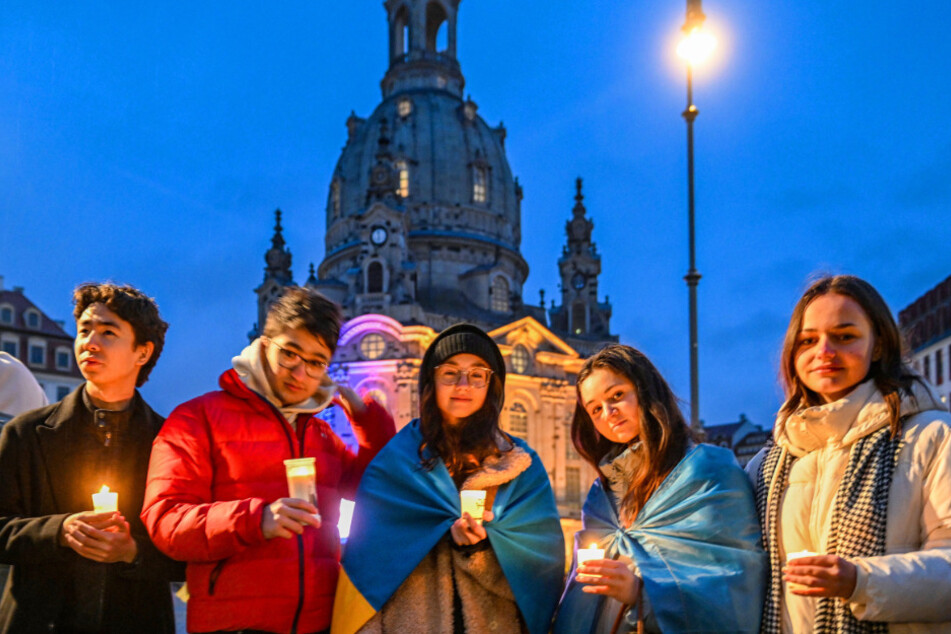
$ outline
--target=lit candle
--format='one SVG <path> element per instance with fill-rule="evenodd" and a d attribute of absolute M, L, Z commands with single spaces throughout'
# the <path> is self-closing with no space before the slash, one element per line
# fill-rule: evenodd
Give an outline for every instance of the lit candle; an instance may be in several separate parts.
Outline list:
<path fill-rule="evenodd" d="M 108 486 L 103 485 L 99 492 L 92 494 L 94 508 L 94 512 L 116 512 L 118 509 L 118 492 L 110 491 Z"/>
<path fill-rule="evenodd" d="M 593 543 L 587 548 L 578 549 L 577 554 L 577 565 L 580 566 L 589 561 L 604 559 L 604 549 L 597 548 L 597 544 Z M 600 575 L 593 575 L 579 574 L 579 580 L 583 582 L 596 582 L 600 577 Z"/>
<path fill-rule="evenodd" d="M 787 565 L 797 559 L 815 556 L 818 554 L 809 550 L 805 550 L 788 554 L 786 559 Z M 808 587 L 801 584 L 790 582 L 786 582 L 790 590 L 804 590 Z"/>
<path fill-rule="evenodd" d="M 486 490 L 464 490 L 460 491 L 461 507 L 463 513 L 468 513 L 477 523 L 481 524 L 483 519 L 486 495 Z"/>
<path fill-rule="evenodd" d="M 315 457 L 284 460 L 289 493 L 289 497 L 303 500 L 317 506 L 316 478 Z M 314 517 L 320 518 L 319 511 Z"/>

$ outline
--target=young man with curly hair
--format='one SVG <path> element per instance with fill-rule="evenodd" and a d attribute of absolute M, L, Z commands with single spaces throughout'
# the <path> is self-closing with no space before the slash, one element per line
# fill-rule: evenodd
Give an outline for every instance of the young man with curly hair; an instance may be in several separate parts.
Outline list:
<path fill-rule="evenodd" d="M 86 382 L 58 403 L 24 413 L 6 424 L 0 436 L 0 562 L 13 565 L 0 606 L 0 632 L 54 631 L 122 633 L 126 632 L 167 633 L 175 632 L 169 586 L 178 566 L 153 546 L 139 518 L 151 445 L 164 420 L 147 405 L 136 389 L 145 383 L 162 350 L 167 327 L 154 300 L 132 286 L 89 283 L 78 286 L 73 295 L 76 323 L 75 356 Z M 91 495 L 105 484 L 118 494 L 118 511 L 93 512 Z"/>

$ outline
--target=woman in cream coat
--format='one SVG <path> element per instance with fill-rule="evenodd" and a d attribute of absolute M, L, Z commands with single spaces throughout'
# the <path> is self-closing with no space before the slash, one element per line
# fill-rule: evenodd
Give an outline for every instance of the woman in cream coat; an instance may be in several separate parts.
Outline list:
<path fill-rule="evenodd" d="M 764 608 L 762 632 L 951 632 L 951 417 L 924 382 L 902 362 L 899 331 L 886 304 L 870 284 L 851 276 L 834 276 L 816 281 L 796 304 L 783 346 L 782 371 L 787 396 L 774 429 L 775 443 L 747 466 L 756 486 L 757 504 L 771 566 L 771 583 Z"/>

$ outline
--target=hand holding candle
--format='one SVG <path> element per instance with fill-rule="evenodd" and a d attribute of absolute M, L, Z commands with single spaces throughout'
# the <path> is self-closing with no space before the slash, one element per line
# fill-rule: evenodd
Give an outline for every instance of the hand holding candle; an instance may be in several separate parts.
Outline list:
<path fill-rule="evenodd" d="M 789 553 L 786 558 L 787 565 L 797 559 L 816 556 L 817 553 L 808 550 L 800 551 L 799 552 Z M 790 590 L 803 590 L 807 589 L 807 586 L 791 582 L 787 582 Z"/>
<path fill-rule="evenodd" d="M 460 491 L 461 507 L 462 513 L 468 513 L 478 524 L 482 524 L 483 520 L 486 497 L 486 490 L 464 490 Z"/>
<path fill-rule="evenodd" d="M 592 543 L 588 548 L 582 548 L 577 550 L 577 565 L 580 567 L 588 561 L 604 560 L 604 549 L 598 548 L 596 544 Z M 578 574 L 578 580 L 585 583 L 589 583 L 596 582 L 600 579 L 599 575 L 592 575 Z"/>
<path fill-rule="evenodd" d="M 306 501 L 317 507 L 315 457 L 284 460 L 289 493 L 290 497 Z M 319 511 L 314 514 L 317 519 L 321 519 Z"/>
<path fill-rule="evenodd" d="M 857 578 L 856 565 L 839 555 L 813 553 L 808 551 L 788 554 L 782 577 L 791 593 L 802 596 L 819 597 L 832 597 L 849 598 L 854 591 Z"/>

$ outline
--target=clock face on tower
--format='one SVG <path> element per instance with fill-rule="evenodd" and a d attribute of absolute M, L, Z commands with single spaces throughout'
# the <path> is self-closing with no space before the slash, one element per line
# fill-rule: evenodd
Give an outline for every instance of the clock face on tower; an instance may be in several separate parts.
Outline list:
<path fill-rule="evenodd" d="M 387 168 L 381 165 L 379 165 L 373 168 L 371 175 L 373 182 L 377 184 L 383 184 L 387 179 L 389 174 Z"/>
<path fill-rule="evenodd" d="M 386 241 L 388 237 L 388 233 L 385 227 L 379 226 L 375 226 L 371 231 L 370 238 L 372 243 L 377 246 L 382 246 Z"/>
<path fill-rule="evenodd" d="M 580 272 L 576 272 L 571 279 L 571 284 L 574 289 L 579 291 L 584 288 L 586 282 L 586 278 L 584 274 Z"/>

